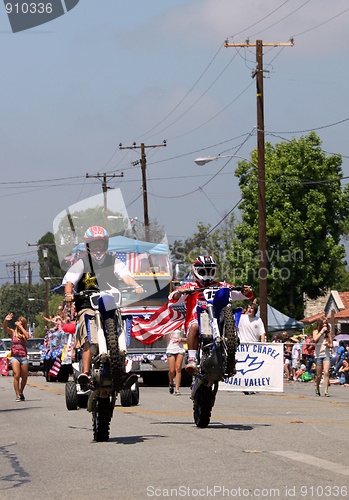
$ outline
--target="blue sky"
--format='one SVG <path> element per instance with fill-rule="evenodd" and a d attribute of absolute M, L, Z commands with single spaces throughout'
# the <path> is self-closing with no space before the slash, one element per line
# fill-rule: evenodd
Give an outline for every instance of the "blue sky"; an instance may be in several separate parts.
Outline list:
<path fill-rule="evenodd" d="M 222 47 L 227 36 L 230 42 L 261 39 L 265 42 L 286 42 L 294 35 L 295 46 L 291 48 L 264 48 L 264 67 L 268 72 L 264 81 L 266 140 L 274 143 L 281 140 L 267 133 L 272 131 L 287 139 L 298 137 L 305 131 L 315 129 L 323 142 L 323 150 L 348 156 L 349 121 L 328 127 L 349 117 L 347 81 L 349 7 L 347 1 L 305 0 L 186 0 L 158 1 L 80 0 L 77 6 L 65 15 L 49 23 L 27 31 L 13 34 L 4 8 L 0 8 L 0 39 L 2 43 L 2 70 L 0 140 L 1 160 L 0 209 L 3 216 L 0 261 L 0 286 L 7 280 L 6 262 L 36 260 L 35 249 L 27 246 L 52 229 L 53 218 L 68 205 L 101 192 L 101 183 L 85 177 L 86 173 L 124 173 L 124 178 L 110 181 L 109 186 L 120 187 L 130 216 L 143 219 L 140 167 L 132 167 L 131 162 L 140 158 L 137 153 L 117 150 L 119 143 L 152 145 L 167 140 L 167 148 L 147 149 L 147 168 L 150 217 L 164 225 L 170 241 L 192 235 L 199 221 L 215 225 L 241 198 L 235 173 L 236 160 L 231 161 L 203 190 L 199 190 L 223 165 L 222 160 L 199 168 L 193 161 L 198 156 L 233 154 L 245 140 L 238 154 L 247 157 L 256 145 L 256 114 L 255 81 L 250 77 L 255 65 L 255 48 L 247 50 Z M 349 158 L 343 158 L 343 175 L 349 175 Z"/>

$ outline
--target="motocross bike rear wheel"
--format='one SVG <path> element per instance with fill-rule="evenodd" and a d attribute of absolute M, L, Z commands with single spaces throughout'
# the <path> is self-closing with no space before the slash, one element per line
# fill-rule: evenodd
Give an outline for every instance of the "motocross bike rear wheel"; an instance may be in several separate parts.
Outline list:
<path fill-rule="evenodd" d="M 220 316 L 220 322 L 219 326 L 221 335 L 225 340 L 227 354 L 225 370 L 226 377 L 231 377 L 235 371 L 235 356 L 236 350 L 239 344 L 239 340 L 236 329 L 236 325 L 233 311 L 230 304 L 222 309 Z"/>
<path fill-rule="evenodd" d="M 109 437 L 109 429 L 111 417 L 110 416 L 110 404 L 109 397 L 103 398 L 98 397 L 95 402 L 95 407 L 92 412 L 93 428 L 93 435 L 94 441 L 99 442 L 103 442 L 108 441 Z"/>
<path fill-rule="evenodd" d="M 213 387 L 209 387 L 205 385 L 201 385 L 197 390 L 194 399 L 193 404 L 193 408 L 194 420 L 197 427 L 202 428 L 206 428 L 209 424 L 211 416 L 211 412 L 215 401 L 215 393 Z"/>
<path fill-rule="evenodd" d="M 105 326 L 110 359 L 111 373 L 114 386 L 114 389 L 117 393 L 120 392 L 121 386 L 121 358 L 119 350 L 118 342 L 118 338 L 116 330 L 115 322 L 113 318 L 109 318 L 105 320 Z"/>
<path fill-rule="evenodd" d="M 65 396 L 66 406 L 69 411 L 73 410 L 77 410 L 78 405 L 78 401 L 76 387 L 75 381 L 68 381 L 65 385 Z"/>

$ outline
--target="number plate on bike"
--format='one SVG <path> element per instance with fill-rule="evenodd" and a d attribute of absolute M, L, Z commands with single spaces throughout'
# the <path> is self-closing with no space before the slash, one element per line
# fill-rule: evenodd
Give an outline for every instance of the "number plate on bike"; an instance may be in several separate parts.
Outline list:
<path fill-rule="evenodd" d="M 218 289 L 216 288 L 208 288 L 204 290 L 203 293 L 205 300 L 211 302 L 213 300 L 214 296 Z"/>
<path fill-rule="evenodd" d="M 212 332 L 210 324 L 209 315 L 205 312 L 201 312 L 200 317 L 200 326 L 201 336 L 205 338 L 212 338 Z"/>

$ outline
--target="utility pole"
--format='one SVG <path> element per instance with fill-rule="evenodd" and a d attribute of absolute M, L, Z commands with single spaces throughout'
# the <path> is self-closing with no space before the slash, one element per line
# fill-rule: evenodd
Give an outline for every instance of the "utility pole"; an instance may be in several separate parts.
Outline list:
<path fill-rule="evenodd" d="M 257 105 L 257 141 L 258 163 L 258 224 L 259 246 L 259 277 L 260 311 L 260 316 L 264 324 L 266 333 L 268 332 L 267 295 L 267 274 L 266 233 L 266 215 L 265 192 L 265 165 L 264 122 L 264 106 L 263 83 L 263 46 L 275 47 L 294 46 L 294 40 L 291 38 L 290 42 L 277 42 L 265 43 L 261 40 L 256 40 L 256 43 L 250 43 L 248 39 L 245 43 L 229 44 L 226 38 L 224 45 L 226 47 L 256 47 L 256 68 L 252 75 L 253 79 L 256 75 Z"/>
<path fill-rule="evenodd" d="M 134 141 L 133 146 L 122 146 L 122 143 L 119 144 L 119 150 L 126 149 L 140 149 L 141 153 L 141 157 L 140 164 L 141 162 L 142 179 L 143 201 L 144 220 L 145 232 L 145 240 L 149 242 L 149 226 L 148 203 L 147 194 L 146 171 L 146 159 L 145 148 L 151 148 L 166 147 L 166 140 L 164 140 L 162 144 L 154 145 L 146 145 L 142 142 L 139 147 Z M 133 165 L 137 165 L 139 163 L 138 161 L 133 163 Z"/>
<path fill-rule="evenodd" d="M 12 268 L 13 272 L 13 277 L 14 281 L 13 284 L 16 284 L 16 264 L 14 261 L 13 263 L 9 264 L 11 263 L 6 263 L 6 267 L 8 268 Z"/>
<path fill-rule="evenodd" d="M 108 188 L 107 183 L 107 178 L 124 177 L 123 172 L 120 174 L 108 174 L 108 175 L 105 173 L 100 175 L 98 171 L 97 175 L 92 175 L 86 174 L 86 178 L 95 178 L 99 180 L 99 179 L 103 178 L 102 184 L 102 188 L 104 196 L 104 227 L 107 231 L 107 192 Z"/>
<path fill-rule="evenodd" d="M 21 282 L 20 277 L 21 270 L 21 266 L 26 266 L 27 264 L 27 262 L 12 262 L 14 263 L 6 264 L 6 268 L 7 267 L 11 268 L 13 273 L 14 283 L 12 284 L 16 284 L 17 283 L 16 278 L 16 267 L 17 265 L 18 284 L 22 283 Z"/>

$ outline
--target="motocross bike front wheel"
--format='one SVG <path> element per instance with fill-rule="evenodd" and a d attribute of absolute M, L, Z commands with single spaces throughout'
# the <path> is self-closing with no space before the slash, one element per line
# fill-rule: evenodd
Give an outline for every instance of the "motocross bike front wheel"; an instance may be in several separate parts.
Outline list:
<path fill-rule="evenodd" d="M 193 403 L 193 408 L 194 420 L 197 427 L 202 428 L 206 428 L 209 424 L 211 416 L 211 412 L 215 401 L 215 395 L 216 393 L 213 387 L 209 387 L 205 385 L 201 385 L 196 391 Z"/>
<path fill-rule="evenodd" d="M 230 304 L 222 309 L 220 316 L 220 321 L 219 325 L 221 337 L 225 339 L 226 351 L 227 356 L 226 359 L 225 373 L 227 377 L 231 377 L 235 371 L 235 356 L 236 350 L 239 344 L 239 340 L 236 329 L 236 325 L 233 311 Z"/>
<path fill-rule="evenodd" d="M 95 406 L 92 412 L 93 428 L 93 435 L 94 441 L 99 442 L 103 442 L 108 441 L 109 437 L 109 429 L 111 417 L 110 416 L 110 404 L 109 397 L 103 398 L 98 397 L 95 402 Z"/>
<path fill-rule="evenodd" d="M 117 333 L 114 318 L 109 318 L 105 320 L 105 327 L 107 336 L 107 340 L 109 352 L 111 369 L 111 373 L 114 386 L 114 389 L 117 393 L 120 392 L 121 386 L 121 371 L 122 373 L 121 364 L 121 358 L 119 350 Z"/>

